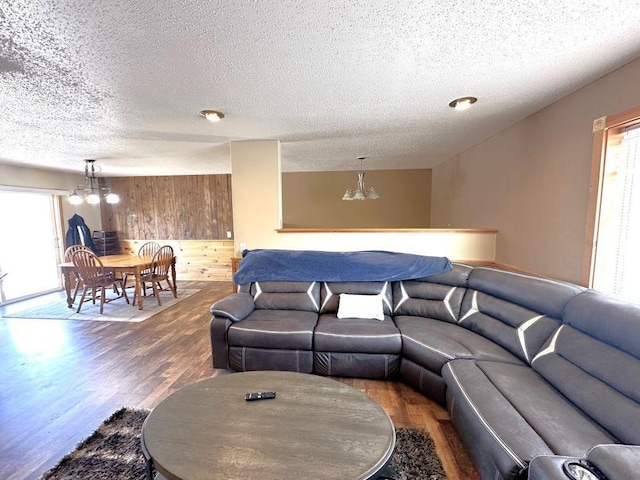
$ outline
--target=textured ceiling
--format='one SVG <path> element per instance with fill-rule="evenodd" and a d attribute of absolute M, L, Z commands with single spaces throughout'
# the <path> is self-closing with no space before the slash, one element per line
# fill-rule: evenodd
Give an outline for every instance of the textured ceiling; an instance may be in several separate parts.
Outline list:
<path fill-rule="evenodd" d="M 284 171 L 356 170 L 359 156 L 367 156 L 365 169 L 424 168 L 434 166 L 617 68 L 640 56 L 640 0 L 526 0 L 406 0 L 391 2 L 379 0 L 246 0 L 224 1 L 186 0 L 0 0 L 0 163 L 24 164 L 69 171 L 82 171 L 84 158 L 95 158 L 105 175 L 171 175 L 230 172 L 229 140 L 280 139 Z M 450 100 L 467 94 L 480 98 L 474 107 L 461 113 L 448 107 Z M 204 108 L 221 110 L 227 117 L 214 125 L 197 114 Z"/>

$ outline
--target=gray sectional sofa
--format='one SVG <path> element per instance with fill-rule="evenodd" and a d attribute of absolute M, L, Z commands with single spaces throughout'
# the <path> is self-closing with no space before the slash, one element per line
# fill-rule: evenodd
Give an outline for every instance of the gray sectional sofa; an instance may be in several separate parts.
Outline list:
<path fill-rule="evenodd" d="M 640 380 L 640 306 L 621 302 L 580 286 L 489 268 L 454 264 L 450 271 L 421 279 L 390 282 L 257 282 L 239 286 L 239 292 L 212 304 L 211 337 L 214 367 L 240 371 L 275 369 L 338 376 L 387 379 L 397 377 L 448 408 L 453 423 L 483 479 L 566 479 L 562 466 L 569 459 L 588 459 L 610 480 L 640 478 Z M 379 295 L 383 305 L 384 320 L 337 318 L 340 293 Z"/>

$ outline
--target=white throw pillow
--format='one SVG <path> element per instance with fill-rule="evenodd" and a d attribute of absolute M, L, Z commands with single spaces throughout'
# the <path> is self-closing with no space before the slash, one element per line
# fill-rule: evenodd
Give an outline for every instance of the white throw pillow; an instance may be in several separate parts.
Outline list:
<path fill-rule="evenodd" d="M 340 294 L 340 299 L 337 317 L 341 319 L 348 318 L 355 318 L 384 320 L 384 315 L 382 299 L 382 295 L 366 295 L 344 294 Z"/>

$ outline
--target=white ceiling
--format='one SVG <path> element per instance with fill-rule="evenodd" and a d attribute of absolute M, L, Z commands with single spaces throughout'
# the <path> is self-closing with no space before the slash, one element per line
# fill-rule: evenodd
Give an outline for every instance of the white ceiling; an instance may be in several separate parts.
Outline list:
<path fill-rule="evenodd" d="M 283 171 L 357 170 L 357 156 L 366 156 L 365 169 L 429 168 L 440 163 L 613 70 L 640 56 L 640 1 L 630 0 L 397 0 L 217 0 L 0 0 L 0 162 L 82 172 L 85 158 L 97 159 L 104 175 L 175 175 L 230 172 L 229 140 L 278 139 L 282 142 Z M 462 113 L 447 107 L 454 98 L 469 95 L 480 98 L 474 107 Z M 212 125 L 197 114 L 204 108 L 220 110 L 226 114 L 224 121 Z"/>

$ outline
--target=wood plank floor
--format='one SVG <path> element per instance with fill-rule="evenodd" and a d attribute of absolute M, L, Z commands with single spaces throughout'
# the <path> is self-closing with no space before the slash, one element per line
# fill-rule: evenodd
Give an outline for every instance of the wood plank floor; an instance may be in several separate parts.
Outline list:
<path fill-rule="evenodd" d="M 0 454 L 0 480 L 36 479 L 83 439 L 92 433 L 107 416 L 120 407 L 152 408 L 169 394 L 196 381 L 229 372 L 212 369 L 209 336 L 209 307 L 216 300 L 231 292 L 231 282 L 180 282 L 183 288 L 199 288 L 200 292 L 140 323 L 9 319 L 3 318 L 0 306 Z M 479 479 L 452 426 L 446 410 L 400 382 L 353 379 L 339 379 L 369 394 L 389 413 L 397 427 L 411 426 L 425 429 L 431 434 L 450 480 Z"/>

